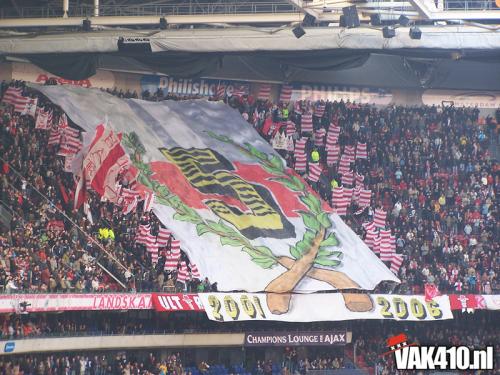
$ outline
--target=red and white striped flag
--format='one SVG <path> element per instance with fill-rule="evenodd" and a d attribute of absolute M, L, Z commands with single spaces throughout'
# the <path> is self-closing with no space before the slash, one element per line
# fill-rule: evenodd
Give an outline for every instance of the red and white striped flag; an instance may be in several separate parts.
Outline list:
<path fill-rule="evenodd" d="M 261 100 L 267 100 L 270 98 L 271 90 L 271 84 L 261 84 L 259 90 L 258 95 L 258 99 Z"/>
<path fill-rule="evenodd" d="M 372 222 L 366 222 L 362 223 L 362 227 L 367 231 L 370 230 L 374 230 L 376 229 L 375 225 L 372 220 Z"/>
<path fill-rule="evenodd" d="M 365 178 L 365 176 L 361 175 L 356 172 L 355 178 L 356 186 L 361 187 L 363 186 L 363 182 Z"/>
<path fill-rule="evenodd" d="M 225 85 L 221 84 L 220 83 L 217 87 L 216 93 L 216 97 L 220 99 L 223 99 L 225 97 L 226 93 L 226 89 Z"/>
<path fill-rule="evenodd" d="M 317 105 L 314 111 L 314 116 L 319 117 L 317 118 L 322 118 L 324 114 L 326 105 L 323 103 L 321 103 Z"/>
<path fill-rule="evenodd" d="M 385 224 L 387 212 L 382 209 L 376 209 L 374 215 L 374 223 L 376 227 L 383 228 L 385 227 Z"/>
<path fill-rule="evenodd" d="M 176 239 L 173 239 L 171 243 L 171 251 L 176 254 L 178 254 L 180 257 L 180 240 Z"/>
<path fill-rule="evenodd" d="M 301 152 L 296 152 L 295 157 L 295 170 L 299 172 L 303 172 L 306 171 L 307 167 L 307 157 L 305 153 Z"/>
<path fill-rule="evenodd" d="M 140 224 L 137 232 L 135 241 L 138 243 L 142 244 L 146 244 L 150 241 L 147 241 L 148 237 L 150 234 L 151 225 L 149 224 Z"/>
<path fill-rule="evenodd" d="M 237 84 L 233 86 L 232 94 L 231 95 L 236 97 L 240 97 L 246 95 L 248 92 L 248 86 L 247 86 L 243 84 Z"/>
<path fill-rule="evenodd" d="M 185 283 L 188 281 L 189 277 L 189 271 L 187 265 L 185 261 L 183 261 L 182 260 L 180 269 L 178 270 L 177 279 L 178 282 Z"/>
<path fill-rule="evenodd" d="M 391 248 L 390 242 L 390 238 L 389 237 L 383 238 L 385 237 L 380 237 L 380 259 L 383 261 L 390 261 L 392 260 L 393 252 Z"/>
<path fill-rule="evenodd" d="M 2 101 L 7 104 L 10 104 L 14 106 L 14 111 L 21 113 L 24 111 L 27 104 L 29 100 L 29 98 L 22 95 L 22 88 L 9 87 L 4 94 Z"/>
<path fill-rule="evenodd" d="M 342 175 L 342 184 L 345 185 L 353 185 L 354 179 L 354 174 L 352 171 L 348 171 L 350 172 L 344 173 Z"/>
<path fill-rule="evenodd" d="M 390 270 L 396 275 L 398 275 L 399 270 L 403 262 L 403 255 L 394 253 L 392 256 Z"/>
<path fill-rule="evenodd" d="M 339 216 L 343 216 L 347 215 L 347 211 L 349 204 L 347 201 L 348 200 L 344 198 L 337 206 L 335 210 L 335 211 Z"/>
<path fill-rule="evenodd" d="M 339 164 L 338 173 L 340 174 L 344 174 L 349 172 L 350 170 L 350 160 L 348 156 L 344 154 L 341 157 Z"/>
<path fill-rule="evenodd" d="M 394 235 L 390 235 L 389 240 L 389 241 L 391 248 L 391 250 L 394 254 L 396 251 L 396 237 Z"/>
<path fill-rule="evenodd" d="M 367 154 L 367 144 L 358 142 L 357 144 L 356 151 L 356 158 L 361 159 L 366 159 L 368 155 Z"/>
<path fill-rule="evenodd" d="M 146 246 L 147 252 L 150 254 L 152 263 L 157 263 L 158 261 L 158 247 L 159 247 L 157 243 L 148 243 Z"/>
<path fill-rule="evenodd" d="M 380 254 L 380 250 L 381 238 L 378 236 L 376 236 L 373 240 L 373 247 L 372 249 L 375 254 Z"/>
<path fill-rule="evenodd" d="M 365 240 L 365 242 L 370 249 L 374 250 L 374 246 L 375 240 L 377 237 L 377 233 L 375 229 L 368 229 L 366 233 Z"/>
<path fill-rule="evenodd" d="M 171 237 L 172 233 L 171 231 L 166 228 L 160 227 L 157 238 L 157 243 L 158 241 L 159 245 L 163 247 L 167 245 Z"/>
<path fill-rule="evenodd" d="M 321 128 L 314 132 L 315 139 L 314 144 L 315 142 L 315 146 L 322 147 L 324 146 L 326 130 L 323 128 Z"/>
<path fill-rule="evenodd" d="M 298 153 L 305 153 L 305 149 L 307 141 L 307 140 L 308 139 L 303 137 L 296 141 L 295 146 L 295 152 Z"/>
<path fill-rule="evenodd" d="M 338 140 L 338 136 L 335 134 L 331 132 L 328 132 L 327 138 L 326 141 L 326 148 L 329 149 L 330 147 L 337 146 Z"/>
<path fill-rule="evenodd" d="M 280 102 L 288 103 L 291 100 L 292 92 L 293 89 L 291 85 L 282 85 L 280 95 Z"/>
<path fill-rule="evenodd" d="M 358 201 L 358 205 L 361 207 L 367 207 L 370 205 L 371 199 L 371 190 L 361 189 L 360 192 L 359 200 Z"/>
<path fill-rule="evenodd" d="M 11 86 L 9 87 L 8 87 L 3 96 L 2 100 L 5 104 L 9 104 L 14 105 L 17 98 L 21 97 L 22 95 L 23 89 L 21 88 Z"/>
<path fill-rule="evenodd" d="M 354 146 L 345 146 L 344 150 L 344 154 L 348 157 L 351 162 L 354 161 L 355 154 L 355 150 Z"/>
<path fill-rule="evenodd" d="M 345 189 L 346 191 L 346 189 L 342 187 L 338 187 L 333 189 L 332 194 L 332 205 L 335 209 L 335 212 L 339 215 L 346 215 L 347 213 L 347 209 L 350 203 L 350 199 L 349 194 L 353 195 L 352 194 L 352 190 L 346 194 Z"/>
<path fill-rule="evenodd" d="M 49 136 L 47 144 L 50 145 L 56 145 L 60 144 L 61 137 L 61 133 L 60 131 L 57 127 L 53 126 L 52 125 L 50 132 L 49 131 Z"/>
<path fill-rule="evenodd" d="M 301 132 L 313 132 L 313 125 L 312 116 L 310 113 L 306 113 L 302 115 L 301 120 Z"/>
<path fill-rule="evenodd" d="M 144 201 L 144 206 L 143 211 L 146 212 L 150 212 L 152 208 L 154 201 L 155 196 L 154 192 L 147 192 Z"/>
<path fill-rule="evenodd" d="M 339 136 L 341 131 L 341 128 L 336 124 L 332 122 L 329 127 L 329 131 L 328 133 L 333 135 L 337 137 L 337 140 Z"/>
<path fill-rule="evenodd" d="M 286 124 L 286 135 L 289 136 L 293 136 L 295 134 L 296 130 L 295 123 L 289 120 L 288 120 Z"/>
<path fill-rule="evenodd" d="M 314 131 L 314 139 L 315 145 L 321 147 L 325 146 L 326 130 L 327 129 L 321 128 L 319 129 Z"/>
<path fill-rule="evenodd" d="M 62 137 L 61 135 L 60 147 L 58 152 L 57 155 L 62 156 L 74 155 L 80 151 L 82 149 L 83 145 L 82 141 L 78 138 L 74 137 L 71 135 L 65 134 L 65 132 L 64 131 Z"/>
<path fill-rule="evenodd" d="M 327 165 L 331 166 L 332 165 L 338 162 L 340 150 L 340 146 L 337 144 L 335 144 L 328 147 L 327 145 Z"/>
<path fill-rule="evenodd" d="M 196 264 L 191 263 L 193 264 L 190 264 L 191 273 L 191 277 L 195 279 L 201 279 L 201 276 L 197 266 L 196 265 Z"/>
<path fill-rule="evenodd" d="M 344 187 L 344 193 L 343 197 L 347 203 L 349 205 L 351 202 L 353 195 L 353 188 L 350 188 Z"/>
<path fill-rule="evenodd" d="M 172 250 L 168 252 L 167 251 L 166 262 L 165 260 L 164 270 L 171 271 L 177 270 L 177 267 L 181 256 L 180 251 L 177 253 Z"/>
<path fill-rule="evenodd" d="M 379 230 L 379 234 L 382 239 L 386 239 L 388 240 L 390 238 L 391 234 L 391 230 L 387 230 L 381 229 Z"/>
<path fill-rule="evenodd" d="M 334 187 L 332 191 L 332 205 L 335 206 L 344 198 L 344 191 L 343 187 Z"/>
<path fill-rule="evenodd" d="M 309 163 L 309 170 L 308 177 L 307 177 L 310 181 L 315 182 L 319 181 L 320 176 L 322 172 L 322 168 L 320 164 L 318 163 L 311 163 L 313 162 Z"/>

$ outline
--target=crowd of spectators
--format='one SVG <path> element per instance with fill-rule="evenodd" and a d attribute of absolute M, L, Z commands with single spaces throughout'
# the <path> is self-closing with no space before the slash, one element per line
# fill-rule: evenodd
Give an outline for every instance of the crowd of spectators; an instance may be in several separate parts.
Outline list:
<path fill-rule="evenodd" d="M 20 356 L 15 358 L 3 357 L 0 361 L 0 370 L 2 374 L 9 375 L 120 375 L 162 375 L 173 374 L 178 375 L 185 374 L 179 353 L 173 353 L 162 359 L 158 353 L 152 352 L 147 355 L 139 356 L 134 352 L 118 352 L 116 353 L 96 353 L 92 355 L 82 354 L 32 355 Z"/>
<path fill-rule="evenodd" d="M 460 314 L 453 320 L 447 320 L 426 324 L 415 322 L 400 322 L 396 325 L 377 321 L 357 321 L 352 323 L 334 322 L 306 323 L 294 324 L 294 329 L 305 330 L 332 330 L 332 324 L 336 324 L 338 330 L 345 323 L 344 329 L 352 331 L 352 343 L 345 346 L 338 346 L 333 348 L 302 346 L 275 348 L 266 353 L 260 349 L 247 348 L 241 364 L 230 363 L 222 353 L 208 362 L 196 360 L 195 349 L 187 349 L 167 355 L 156 351 L 151 353 L 141 351 L 113 353 L 104 352 L 43 354 L 3 356 L 0 360 L 0 374 L 135 374 L 220 375 L 239 374 L 244 375 L 255 374 L 259 375 L 298 374 L 304 375 L 311 372 L 325 370 L 347 369 L 356 367 L 367 370 L 370 374 L 387 375 L 397 374 L 392 355 L 383 355 L 389 351 L 386 340 L 390 337 L 402 333 L 407 335 L 409 343 L 424 345 L 466 346 L 472 349 L 483 349 L 487 346 L 496 344 L 500 331 L 495 319 L 495 313 L 488 311 L 477 311 L 473 314 Z M 61 319 L 60 327 L 75 324 L 89 325 L 92 317 L 80 319 L 72 320 Z M 285 324 L 273 322 L 275 326 L 269 329 L 286 331 Z M 495 347 L 495 364 L 500 360 L 500 349 Z M 176 328 L 182 330 L 183 323 L 174 317 Z M 144 333 L 152 333 L 140 323 L 136 323 Z M 236 330 L 233 325 L 219 324 L 218 329 L 230 326 L 232 331 Z M 113 324 L 108 317 L 100 323 Z M 249 324 L 242 331 L 253 330 Z M 95 313 L 93 319 L 101 320 Z M 264 322 L 252 322 L 260 326 Z M 20 372 L 14 371 L 16 365 Z M 55 325 L 57 316 L 52 320 Z M 138 321 L 129 317 L 129 321 Z M 198 323 L 204 324 L 201 318 Z"/>
<path fill-rule="evenodd" d="M 163 251 L 154 265 L 144 246 L 136 242 L 136 231 L 140 223 L 150 223 L 153 233 L 157 233 L 161 225 L 152 213 L 144 213 L 140 205 L 135 212 L 125 215 L 120 208 L 108 202 L 102 202 L 98 195 L 89 191 L 89 204 L 92 220 L 81 210 L 73 209 L 73 194 L 75 185 L 72 174 L 65 171 L 64 159 L 57 155 L 57 145 L 48 145 L 49 131 L 35 129 L 34 118 L 15 112 L 13 106 L 9 105 L 0 109 L 0 151 L 2 167 L 0 173 L 0 202 L 13 218 L 0 237 L 0 287 L 9 293 L 29 291 L 36 292 L 64 292 L 69 291 L 86 292 L 122 290 L 120 283 L 131 291 L 167 290 L 172 291 L 212 291 L 215 287 L 207 280 L 193 277 L 182 283 L 176 281 L 177 271 L 166 271 L 164 266 L 166 258 Z M 40 97 L 39 106 L 53 109 L 53 116 L 58 116 L 58 108 Z M 102 238 L 98 235 L 100 229 L 112 230 L 112 237 Z M 179 262 L 190 262 L 183 252 Z M 2 94 L 7 89 L 8 84 L 3 82 L 1 88 Z M 26 88 L 25 94 L 35 95 Z"/>
<path fill-rule="evenodd" d="M 362 224 L 373 220 L 375 209 L 380 208 L 387 212 L 386 226 L 396 237 L 397 253 L 404 254 L 404 262 L 398 273 L 402 281 L 397 290 L 401 293 L 422 293 L 425 283 L 435 284 L 442 292 L 490 293 L 499 289 L 498 278 L 499 264 L 498 251 L 499 238 L 498 203 L 496 199 L 500 185 L 500 168 L 491 150 L 497 146 L 498 133 L 496 119 L 490 115 L 482 119 L 478 108 L 388 106 L 383 108 L 347 102 L 309 101 L 276 104 L 246 96 L 229 99 L 229 104 L 240 110 L 243 116 L 270 142 L 280 133 L 295 139 L 306 139 L 307 170 L 296 171 L 307 180 L 310 173 L 309 166 L 319 164 L 321 171 L 318 181 L 310 183 L 326 201 L 332 202 L 332 187 L 342 187 L 343 180 L 338 171 L 338 162 L 328 165 L 327 139 L 332 124 L 341 128 L 337 139 L 341 154 L 350 146 L 354 148 L 359 143 L 367 143 L 367 159 L 356 158 L 351 168 L 354 173 L 363 177 L 364 188 L 372 190 L 371 206 L 357 215 L 358 207 L 353 203 L 344 219 L 363 238 L 366 232 Z M 320 112 L 317 108 L 323 108 L 323 116 L 312 116 L 313 132 L 301 132 L 301 120 L 304 115 Z M 296 166 L 296 155 L 291 150 L 278 150 L 291 168 Z M 319 153 L 319 163 L 313 161 L 315 152 Z"/>
<path fill-rule="evenodd" d="M 353 214 L 359 208 L 353 203 L 344 219 L 362 238 L 366 233 L 361 223 L 372 221 L 375 208 L 383 208 L 387 213 L 387 226 L 396 237 L 397 252 L 404 255 L 404 261 L 398 273 L 402 281 L 395 291 L 402 293 L 422 293 L 424 283 L 436 284 L 442 292 L 491 293 L 498 288 L 498 204 L 496 200 L 500 179 L 498 166 L 490 152 L 490 143 L 496 145 L 495 118 L 480 119 L 478 109 L 446 107 L 377 107 L 346 102 L 317 102 L 305 101 L 275 104 L 247 95 L 223 99 L 237 109 L 270 142 L 277 134 L 285 132 L 295 140 L 307 138 L 305 151 L 308 156 L 308 166 L 312 164 L 311 155 L 317 151 L 320 157 L 321 174 L 319 180 L 311 184 L 327 201 L 331 200 L 333 186 L 342 186 L 343 181 L 335 166 L 327 165 L 326 135 L 318 142 L 316 133 L 328 134 L 331 122 L 339 126 L 338 143 L 342 153 L 346 146 L 356 146 L 357 142 L 367 143 L 368 155 L 366 159 L 356 159 L 352 166 L 354 172 L 364 177 L 363 186 L 372 191 L 371 205 L 358 215 Z M 72 175 L 64 171 L 64 163 L 53 146 L 47 146 L 47 131 L 34 129 L 33 117 L 20 115 L 8 107 L 0 111 L 0 152 L 3 162 L 0 184 L 0 200 L 12 210 L 13 218 L 10 228 L 0 240 L 0 285 L 7 291 L 102 291 L 119 289 L 116 278 L 130 290 L 161 290 L 210 291 L 213 287 L 208 280 L 201 281 L 194 278 L 186 283 L 176 282 L 176 272 L 163 271 L 164 259 L 153 265 L 144 247 L 134 241 L 136 228 L 145 221 L 152 223 L 153 233 L 161 226 L 153 214 L 142 212 L 140 204 L 136 212 L 124 215 L 119 207 L 101 201 L 97 195 L 91 195 L 90 207 L 94 223 L 89 222 L 84 212 L 73 210 L 72 199 L 74 184 Z M 325 107 L 322 117 L 313 116 L 313 132 L 301 132 L 301 117 L 319 106 Z M 153 94 L 144 91 L 140 96 L 146 100 L 178 100 L 191 98 L 165 94 L 159 90 Z M 96 241 L 99 228 L 112 228 L 115 238 L 111 241 Z M 107 89 L 110 94 L 126 98 L 136 98 L 138 93 Z M 295 166 L 294 151 L 279 150 L 291 168 Z M 42 103 L 46 108 L 52 106 L 55 114 L 59 109 L 48 102 Z M 291 121 L 295 126 L 291 134 L 286 125 Z M 299 172 L 307 179 L 309 170 Z M 1 87 L 3 93 L 8 85 L 4 82 Z M 182 260 L 189 262 L 183 252 Z"/>

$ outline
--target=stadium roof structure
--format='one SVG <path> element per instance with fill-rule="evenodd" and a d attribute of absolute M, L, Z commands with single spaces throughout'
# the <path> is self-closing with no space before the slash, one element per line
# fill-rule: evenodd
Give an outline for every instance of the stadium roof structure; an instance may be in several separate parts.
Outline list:
<path fill-rule="evenodd" d="M 224 63 L 226 67 L 240 59 L 243 66 L 255 68 L 254 59 L 260 59 L 260 66 L 267 65 L 270 70 L 262 76 L 269 77 L 272 66 L 299 68 L 312 72 L 353 68 L 364 64 L 371 54 L 397 55 L 394 61 L 399 57 L 432 60 L 461 60 L 500 63 L 500 9 L 494 0 L 477 1 L 473 0 L 412 0 L 408 1 L 256 0 L 245 2 L 238 0 L 152 0 L 147 2 L 135 0 L 16 0 L 6 0 L 0 8 L 0 58 L 15 59 L 26 59 L 54 73 L 59 69 L 48 69 L 47 63 L 78 67 L 80 71 L 78 76 L 60 69 L 59 75 L 71 79 L 79 79 L 87 73 L 85 67 L 119 66 L 121 70 L 136 70 L 188 76 L 205 76 Z M 360 27 L 349 28 L 339 26 L 339 20 L 345 6 L 356 5 L 360 21 Z M 119 46 L 119 40 L 146 45 L 146 51 L 133 52 Z M 393 38 L 384 37 L 382 29 L 388 25 L 396 32 Z M 417 26 L 421 34 L 420 39 L 411 38 L 410 28 Z M 292 30 L 299 26 L 303 28 L 305 35 L 297 39 Z M 288 81 L 293 74 L 286 73 L 275 80 Z M 56 62 L 49 56 L 54 53 L 60 54 Z M 493 77 L 492 82 L 500 82 L 500 77 Z M 175 66 L 182 66 L 184 71 L 175 70 Z M 373 15 L 378 17 L 378 23 L 372 21 Z"/>

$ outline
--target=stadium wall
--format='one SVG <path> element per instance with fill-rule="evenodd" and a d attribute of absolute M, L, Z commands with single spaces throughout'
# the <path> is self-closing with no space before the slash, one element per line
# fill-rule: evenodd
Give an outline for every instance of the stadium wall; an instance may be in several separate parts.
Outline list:
<path fill-rule="evenodd" d="M 472 90 L 428 90 L 411 88 L 389 89 L 382 87 L 366 87 L 310 83 L 298 83 L 293 85 L 294 94 L 292 98 L 314 100 L 318 99 L 345 100 L 381 105 L 391 104 L 412 106 L 419 105 L 438 105 L 445 101 L 451 101 L 460 106 L 477 106 L 485 109 L 482 114 L 487 115 L 500 106 L 500 91 Z M 159 88 L 167 90 L 165 82 L 173 79 L 152 75 L 98 69 L 95 75 L 85 80 L 75 81 L 63 79 L 45 71 L 30 63 L 18 62 L 2 62 L 0 66 L 0 80 L 23 80 L 42 84 L 50 78 L 54 78 L 59 84 L 71 84 L 85 87 L 111 89 L 115 88 L 140 93 L 146 88 L 150 89 Z M 258 82 L 238 81 L 227 81 L 237 86 L 243 83 L 249 86 L 249 93 L 257 95 L 262 84 Z M 227 82 L 212 78 L 200 80 L 193 79 L 190 88 L 196 86 L 196 82 L 208 82 L 212 85 L 212 89 L 220 82 Z M 271 84 L 271 99 L 275 101 L 279 99 L 280 84 Z M 181 94 L 190 94 L 189 90 L 186 85 L 179 90 Z"/>
<path fill-rule="evenodd" d="M 73 337 L 43 338 L 0 341 L 0 354 L 14 354 L 48 352 L 83 351 L 99 350 L 122 349 L 161 348 L 187 348 L 238 347 L 242 347 L 244 342 L 244 333 L 227 334 L 208 334 L 203 334 L 137 335 L 99 336 Z M 202 358 L 208 356 L 208 351 L 199 351 Z"/>

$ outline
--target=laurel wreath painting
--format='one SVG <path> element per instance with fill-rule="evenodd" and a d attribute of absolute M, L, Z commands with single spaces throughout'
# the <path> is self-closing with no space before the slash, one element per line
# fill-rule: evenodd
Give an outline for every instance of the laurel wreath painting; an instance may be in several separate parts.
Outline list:
<path fill-rule="evenodd" d="M 177 195 L 171 193 L 168 188 L 152 178 L 153 173 L 149 165 L 142 161 L 146 151 L 135 132 L 123 135 L 122 143 L 135 153 L 131 159 L 139 172 L 138 181 L 154 192 L 158 203 L 168 206 L 175 210 L 174 219 L 194 224 L 199 237 L 209 233 L 219 237 L 221 245 L 237 247 L 246 253 L 255 264 L 265 269 L 280 265 L 287 270 L 270 282 L 265 289 L 267 293 L 267 306 L 273 314 L 282 314 L 288 312 L 293 290 L 305 276 L 326 282 L 338 290 L 357 288 L 360 286 L 342 272 L 331 269 L 339 266 L 342 262 L 343 252 L 331 249 L 340 244 L 334 232 L 328 231 L 332 226 L 329 215 L 322 211 L 320 200 L 308 190 L 302 181 L 294 175 L 287 173 L 281 159 L 275 155 L 263 153 L 246 142 L 243 146 L 232 141 L 229 137 L 208 132 L 208 136 L 233 146 L 246 155 L 257 160 L 263 169 L 274 176 L 270 180 L 283 184 L 290 190 L 299 194 L 299 198 L 308 210 L 298 211 L 307 229 L 303 237 L 294 246 L 290 246 L 290 256 L 276 256 L 267 246 L 255 246 L 245 236 L 221 219 L 217 221 L 202 218 L 195 210 L 183 203 Z M 365 294 L 343 293 L 346 306 L 350 311 L 369 311 L 374 307 L 369 296 Z M 330 267 L 328 269 L 315 266 Z"/>

